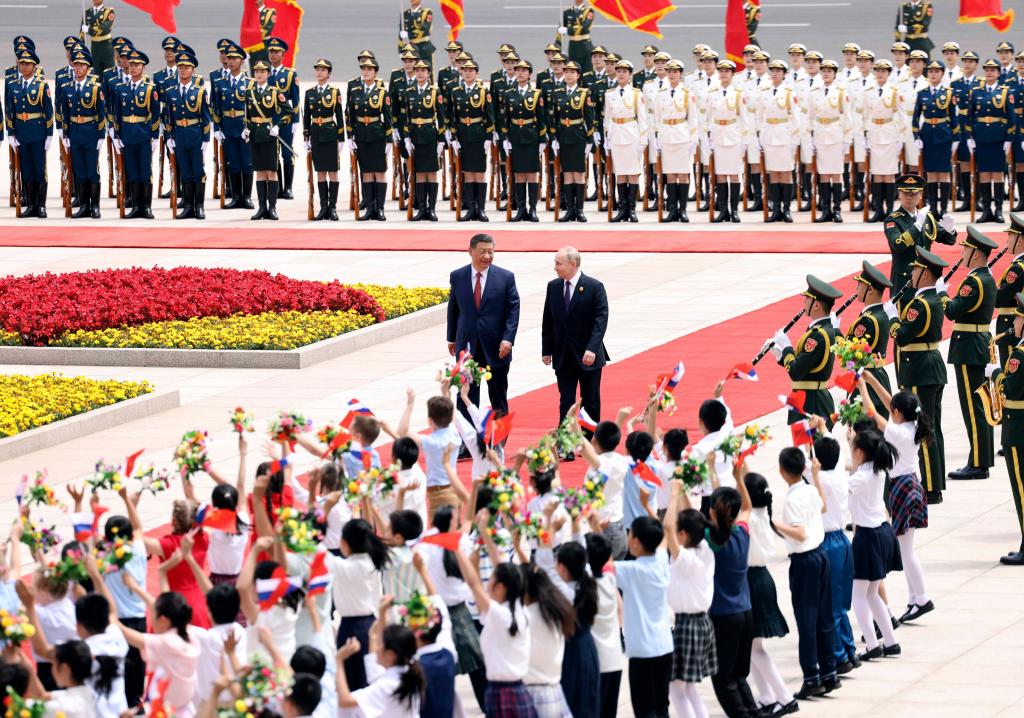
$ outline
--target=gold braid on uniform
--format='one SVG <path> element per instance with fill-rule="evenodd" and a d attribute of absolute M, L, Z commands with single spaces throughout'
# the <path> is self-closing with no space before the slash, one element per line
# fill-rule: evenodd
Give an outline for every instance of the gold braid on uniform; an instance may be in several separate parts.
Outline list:
<path fill-rule="evenodd" d="M 378 110 L 382 107 L 385 93 L 383 91 L 376 94 L 377 99 L 375 104 L 374 99 L 374 94 L 372 93 L 367 96 L 367 103 L 369 107 L 375 110 Z M 329 107 L 333 107 L 333 104 Z"/>
<path fill-rule="evenodd" d="M 136 107 L 140 109 L 149 109 L 151 97 L 154 85 L 150 84 L 146 86 L 144 101 L 141 105 L 138 96 L 133 97 L 133 102 Z"/>
<path fill-rule="evenodd" d="M 99 89 L 97 84 L 93 83 L 90 86 L 91 91 L 90 99 L 87 101 L 84 96 L 80 98 L 80 103 L 83 108 L 91 109 L 95 107 L 99 94 Z"/>
<path fill-rule="evenodd" d="M 935 102 L 937 107 L 942 110 L 946 110 L 950 105 L 952 97 L 952 91 L 947 87 L 945 93 L 938 95 Z"/>
<path fill-rule="evenodd" d="M 432 109 L 436 103 L 437 92 L 436 88 L 432 88 L 429 98 L 425 96 L 422 103 L 423 109 Z"/>
<path fill-rule="evenodd" d="M 992 97 L 993 106 L 997 109 L 1002 109 L 1005 107 L 1008 90 L 1005 86 L 1001 88 L 1002 92 L 997 95 Z"/>
<path fill-rule="evenodd" d="M 534 90 L 532 100 L 524 97 L 523 102 L 524 107 L 531 112 L 535 110 L 540 96 L 540 90 Z"/>
<path fill-rule="evenodd" d="M 194 106 L 189 104 L 187 92 L 186 93 L 182 100 L 185 107 L 189 112 L 199 112 L 202 101 L 204 89 L 200 86 L 196 95 L 196 100 Z"/>
<path fill-rule="evenodd" d="M 578 110 L 582 109 L 586 94 L 586 89 L 582 89 L 577 98 L 570 99 L 569 104 L 572 110 Z"/>
<path fill-rule="evenodd" d="M 482 108 L 486 99 L 486 93 L 482 85 L 478 83 L 477 87 L 473 89 L 479 90 L 475 94 L 471 93 L 468 97 L 468 101 L 470 106 L 475 109 L 479 109 Z"/>

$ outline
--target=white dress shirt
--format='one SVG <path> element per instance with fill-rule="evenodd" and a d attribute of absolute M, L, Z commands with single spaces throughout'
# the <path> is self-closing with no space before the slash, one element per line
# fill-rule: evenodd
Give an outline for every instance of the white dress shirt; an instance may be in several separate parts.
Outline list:
<path fill-rule="evenodd" d="M 849 482 L 850 497 L 849 504 L 852 520 L 855 526 L 867 528 L 876 528 L 884 523 L 887 518 L 883 496 L 885 479 L 885 472 L 875 470 L 872 462 L 864 462 L 851 476 Z"/>
<path fill-rule="evenodd" d="M 471 279 L 470 288 L 471 294 L 475 293 L 475 289 L 478 276 L 479 276 L 481 289 L 481 299 L 485 288 L 489 271 L 489 267 L 482 270 L 478 270 L 470 265 L 471 273 L 470 281 Z"/>
<path fill-rule="evenodd" d="M 706 541 L 702 541 L 696 548 L 680 548 L 679 552 L 670 564 L 670 578 L 667 593 L 668 606 L 674 613 L 691 614 L 706 612 L 711 606 L 714 590 L 714 571 L 715 565 L 714 554 Z"/>
<path fill-rule="evenodd" d="M 786 536 L 785 542 L 787 554 L 805 553 L 819 547 L 824 539 L 821 498 L 815 487 L 803 481 L 799 481 L 788 488 L 783 507 L 783 521 L 792 526 L 803 526 L 805 530 L 805 538 L 800 542 Z"/>
<path fill-rule="evenodd" d="M 819 478 L 825 497 L 825 512 L 823 516 L 823 525 L 826 532 L 841 530 L 845 527 L 849 500 L 849 477 L 843 468 L 838 467 L 832 470 L 820 470 Z"/>

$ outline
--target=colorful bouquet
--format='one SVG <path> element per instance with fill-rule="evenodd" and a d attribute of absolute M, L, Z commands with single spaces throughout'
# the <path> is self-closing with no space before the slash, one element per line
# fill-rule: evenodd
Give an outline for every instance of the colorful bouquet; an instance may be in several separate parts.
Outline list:
<path fill-rule="evenodd" d="M 768 426 L 752 423 L 746 426 L 743 431 L 743 438 L 752 446 L 759 447 L 770 441 L 771 437 Z"/>
<path fill-rule="evenodd" d="M 187 480 L 194 474 L 205 470 L 209 464 L 207 449 L 207 443 L 208 435 L 206 431 L 194 430 L 185 433 L 174 453 L 174 459 L 182 478 Z"/>
<path fill-rule="evenodd" d="M 526 456 L 528 469 L 533 474 L 540 474 L 554 469 L 556 462 L 556 438 L 549 434 L 542 436 L 537 445 L 526 450 Z"/>
<path fill-rule="evenodd" d="M 102 460 L 96 463 L 94 473 L 92 477 L 86 479 L 85 482 L 94 492 L 103 489 L 110 489 L 116 492 L 121 490 L 123 478 L 120 471 L 120 466 L 106 463 Z"/>
<path fill-rule="evenodd" d="M 30 551 L 34 554 L 37 550 L 44 554 L 61 543 L 61 538 L 57 533 L 55 527 L 37 526 L 27 517 L 23 515 L 22 520 L 23 530 L 20 542 L 29 547 Z"/>
<path fill-rule="evenodd" d="M 840 400 L 837 410 L 830 415 L 833 422 L 838 422 L 846 426 L 851 427 L 859 421 L 869 415 L 868 411 L 864 407 L 860 396 L 856 396 L 851 400 L 845 398 Z"/>
<path fill-rule="evenodd" d="M 563 455 L 568 455 L 573 453 L 580 447 L 584 440 L 583 432 L 578 427 L 576 417 L 571 416 L 567 416 L 561 422 L 555 433 L 555 445 L 558 451 Z"/>
<path fill-rule="evenodd" d="M 743 438 L 742 434 L 737 433 L 728 435 L 717 447 L 717 451 L 728 457 L 735 457 L 742 451 Z"/>
<path fill-rule="evenodd" d="M 364 499 L 372 496 L 374 488 L 373 482 L 367 475 L 368 471 L 361 471 L 356 478 L 353 478 L 343 482 L 341 487 L 343 500 L 350 505 L 355 505 L 359 503 Z"/>
<path fill-rule="evenodd" d="M 25 499 L 26 505 L 30 506 L 34 505 L 62 507 L 61 502 L 57 499 L 54 490 L 46 483 L 47 477 L 47 471 L 44 469 L 36 472 L 35 480 L 27 484 L 27 498 Z"/>
<path fill-rule="evenodd" d="M 557 493 L 563 506 L 573 519 L 585 514 L 589 509 L 589 505 L 586 501 L 585 492 L 579 489 L 571 488 L 558 488 Z"/>
<path fill-rule="evenodd" d="M 219 709 L 218 714 L 219 718 L 251 718 L 266 711 L 276 712 L 281 707 L 290 682 L 288 677 L 284 672 L 269 665 L 257 654 L 252 657 L 249 671 L 241 679 L 241 695 L 227 706 Z"/>
<path fill-rule="evenodd" d="M 348 433 L 343 429 L 332 424 L 328 424 L 317 431 L 317 440 L 330 447 L 338 434 L 343 432 Z M 351 447 L 351 439 L 348 441 L 336 447 L 331 450 L 331 457 L 336 461 L 341 461 L 343 454 L 349 451 Z"/>
<path fill-rule="evenodd" d="M 133 557 L 131 543 L 120 536 L 115 535 L 113 541 L 103 540 L 96 543 L 95 552 L 97 565 L 101 573 L 111 573 L 122 570 Z"/>
<path fill-rule="evenodd" d="M 285 506 L 277 510 L 277 527 L 285 548 L 293 553 L 304 554 L 315 553 L 323 537 L 322 533 L 316 526 L 316 512 L 304 513 L 292 507 Z"/>
<path fill-rule="evenodd" d="M 521 535 L 527 539 L 532 541 L 536 541 L 538 545 L 543 546 L 547 545 L 549 538 L 549 532 L 547 528 L 544 516 L 540 514 L 534 514 L 528 511 L 521 513 L 517 511 L 513 515 L 514 526 L 518 529 Z"/>
<path fill-rule="evenodd" d="M 663 412 L 669 415 L 673 414 L 677 407 L 673 392 L 666 388 L 662 390 L 658 396 L 657 412 Z M 652 386 L 651 389 L 652 394 L 657 391 L 657 387 Z"/>
<path fill-rule="evenodd" d="M 442 621 L 442 617 L 438 608 L 432 604 L 429 597 L 418 590 L 413 590 L 407 601 L 397 603 L 396 608 L 400 623 L 408 628 L 415 634 L 421 637 L 427 634 Z"/>
<path fill-rule="evenodd" d="M 876 353 L 871 353 L 869 344 L 864 338 L 853 338 L 837 337 L 833 346 L 833 352 L 840 364 L 839 369 L 860 374 L 864 369 L 884 365 L 884 360 Z"/>
<path fill-rule="evenodd" d="M 398 476 L 401 469 L 400 464 L 396 463 L 389 466 L 373 467 L 361 473 L 367 475 L 367 479 L 372 481 L 375 491 L 381 498 L 386 499 L 390 497 L 398 488 Z"/>
<path fill-rule="evenodd" d="M 293 448 L 299 434 L 311 431 L 313 422 L 297 412 L 287 412 L 281 411 L 272 421 L 268 429 L 268 434 L 273 441 L 288 445 L 290 449 Z"/>
<path fill-rule="evenodd" d="M 608 479 L 608 476 L 592 468 L 585 473 L 580 489 L 583 499 L 584 513 L 601 508 L 605 503 L 603 489 Z"/>
<path fill-rule="evenodd" d="M 51 576 L 66 585 L 72 582 L 80 583 L 85 580 L 88 576 L 81 554 L 76 550 L 69 550 L 67 555 L 58 561 L 50 561 L 47 565 L 45 570 L 47 575 Z"/>
<path fill-rule="evenodd" d="M 152 464 L 148 468 L 135 472 L 132 478 L 142 482 L 141 491 L 147 491 L 154 495 L 165 491 L 169 488 L 172 477 L 171 473 L 165 469 L 156 470 Z"/>
<path fill-rule="evenodd" d="M 504 548 L 511 545 L 511 535 L 507 529 L 497 523 L 497 520 L 493 515 L 486 529 L 487 533 L 498 548 Z M 471 535 L 475 537 L 475 546 L 479 548 L 484 546 L 484 539 L 478 534 L 478 527 L 474 525 L 471 531 Z"/>
<path fill-rule="evenodd" d="M 30 639 L 35 635 L 35 628 L 23 611 L 12 613 L 5 609 L 0 608 L 0 626 L 3 632 L 0 638 L 4 645 L 20 646 L 23 641 Z"/>
<path fill-rule="evenodd" d="M 458 389 L 465 385 L 479 384 L 483 380 L 491 380 L 491 374 L 489 366 L 482 366 L 467 352 L 463 350 L 454 364 L 445 367 L 439 378 L 447 379 L 452 387 Z"/>
<path fill-rule="evenodd" d="M 511 515 L 512 510 L 521 500 L 524 495 L 524 489 L 515 472 L 506 469 L 500 471 L 494 470 L 485 475 L 484 484 L 492 489 L 493 497 L 488 507 L 491 514 L 491 522 L 495 521 L 499 514 Z"/>
<path fill-rule="evenodd" d="M 247 412 L 241 407 L 236 407 L 232 413 L 230 423 L 233 430 L 240 435 L 244 433 L 254 431 L 253 423 L 253 417 L 251 412 Z"/>
<path fill-rule="evenodd" d="M 708 469 L 706 463 L 690 455 L 677 462 L 673 468 L 672 480 L 681 480 L 686 490 L 692 490 L 706 483 L 708 479 Z"/>
<path fill-rule="evenodd" d="M 44 701 L 24 698 L 8 685 L 7 688 L 7 695 L 3 698 L 4 714 L 5 718 L 43 718 L 46 714 L 46 705 Z"/>

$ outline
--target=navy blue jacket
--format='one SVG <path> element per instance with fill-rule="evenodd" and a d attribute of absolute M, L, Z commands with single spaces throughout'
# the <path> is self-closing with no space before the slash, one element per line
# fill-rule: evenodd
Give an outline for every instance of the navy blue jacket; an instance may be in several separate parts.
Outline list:
<path fill-rule="evenodd" d="M 595 353 L 595 361 L 590 367 L 582 366 L 584 372 L 602 368 L 609 359 L 603 340 L 607 328 L 609 309 L 606 291 L 602 283 L 595 279 L 581 273 L 570 303 L 568 313 L 564 307 L 564 280 L 557 278 L 549 282 L 546 293 L 542 324 L 542 356 L 551 356 L 553 369 L 559 370 L 567 351 L 571 352 L 581 364 L 584 352 L 589 351 Z"/>
<path fill-rule="evenodd" d="M 474 278 L 472 265 L 467 265 L 450 273 L 451 294 L 448 305 L 447 330 L 447 341 L 455 343 L 457 351 L 462 351 L 468 346 L 475 359 L 492 367 L 508 365 L 511 360 L 511 353 L 503 359 L 498 358 L 499 346 L 502 341 L 514 343 L 519 324 L 520 302 L 513 272 L 491 265 L 484 283 L 480 309 L 475 306 L 473 291 Z"/>

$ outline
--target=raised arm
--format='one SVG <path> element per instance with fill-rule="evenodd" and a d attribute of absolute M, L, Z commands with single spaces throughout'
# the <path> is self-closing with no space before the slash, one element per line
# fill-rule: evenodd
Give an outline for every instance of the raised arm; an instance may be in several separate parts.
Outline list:
<path fill-rule="evenodd" d="M 749 520 L 752 508 L 752 502 L 747 488 L 745 484 L 744 477 L 746 473 L 746 461 L 741 464 L 734 464 L 734 475 L 741 500 L 741 506 L 736 520 L 745 522 Z"/>
<path fill-rule="evenodd" d="M 415 392 L 411 387 L 407 387 L 406 392 L 406 405 L 404 409 L 397 428 L 397 433 L 399 437 L 410 436 L 409 430 L 412 412 L 415 402 Z M 419 444 L 422 442 L 414 435 L 411 437 Z"/>
<path fill-rule="evenodd" d="M 864 372 L 858 382 L 858 389 L 864 406 L 872 408 L 870 415 L 880 430 L 884 430 L 887 425 L 888 421 L 875 410 L 868 390 L 868 385 L 874 390 L 884 408 L 891 413 L 891 402 L 892 398 L 890 394 L 880 382 L 869 372 Z"/>
<path fill-rule="evenodd" d="M 676 520 L 678 510 L 679 496 L 685 494 L 685 490 L 681 481 L 677 479 L 674 479 L 669 482 L 669 502 L 663 520 L 667 550 L 673 559 L 677 556 L 680 550 L 680 546 L 678 542 Z"/>

